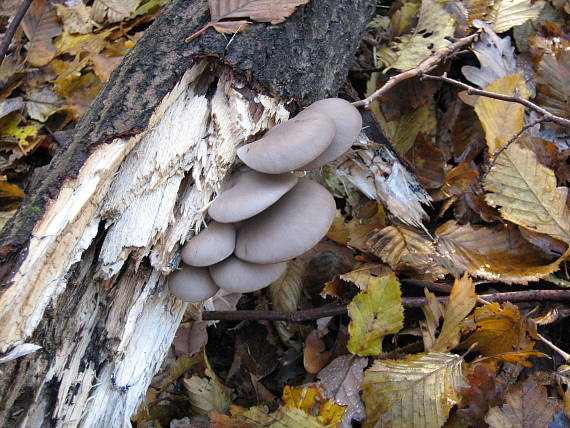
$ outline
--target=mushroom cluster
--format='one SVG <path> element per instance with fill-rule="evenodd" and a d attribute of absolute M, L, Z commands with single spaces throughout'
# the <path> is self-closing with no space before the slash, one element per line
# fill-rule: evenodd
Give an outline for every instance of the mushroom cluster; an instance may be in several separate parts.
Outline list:
<path fill-rule="evenodd" d="M 332 98 L 315 102 L 295 117 L 272 128 L 259 140 L 241 147 L 237 151 L 237 155 L 249 169 L 240 171 L 231 177 L 227 186 L 211 205 L 208 212 L 212 220 L 206 228 L 188 242 L 182 249 L 182 268 L 169 276 L 169 288 L 174 295 L 185 301 L 201 301 L 214 295 L 220 288 L 232 292 L 250 292 L 264 288 L 279 278 L 286 270 L 287 262 L 309 250 L 325 236 L 337 211 L 333 197 L 323 186 L 306 178 L 299 178 L 291 171 L 304 171 L 320 167 L 342 155 L 353 143 L 362 126 L 362 119 L 357 109 L 344 99 Z"/>

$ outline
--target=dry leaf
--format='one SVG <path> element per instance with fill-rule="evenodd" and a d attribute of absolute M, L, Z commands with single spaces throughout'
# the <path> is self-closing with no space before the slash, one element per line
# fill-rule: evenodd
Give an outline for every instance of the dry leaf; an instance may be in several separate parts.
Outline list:
<path fill-rule="evenodd" d="M 545 2 L 543 1 L 538 1 L 533 3 L 529 0 L 496 0 L 493 4 L 492 9 L 485 21 L 493 24 L 493 29 L 498 33 L 504 32 L 514 27 L 522 24 L 529 20 L 536 19 L 544 6 Z"/>
<path fill-rule="evenodd" d="M 570 117 L 570 88 L 568 84 L 570 80 L 570 51 L 566 50 L 562 50 L 558 53 L 544 55 L 538 65 L 537 86 L 537 103 L 554 114 L 563 117 Z"/>
<path fill-rule="evenodd" d="M 548 257 L 522 237 L 520 232 L 512 226 L 500 225 L 489 227 L 466 225 L 461 225 L 452 219 L 440 226 L 436 231 L 438 253 L 458 272 L 466 271 L 473 276 L 510 283 L 516 282 L 523 283 L 541 278 L 557 270 L 561 260 L 551 261 L 550 257 Z"/>
<path fill-rule="evenodd" d="M 311 385 L 296 387 L 285 386 L 283 390 L 283 398 L 284 406 L 288 408 L 298 409 L 309 415 L 316 415 L 319 422 L 324 426 L 336 426 L 344 414 L 345 408 L 337 404 L 332 400 L 327 400 L 323 395 L 318 385 Z"/>
<path fill-rule="evenodd" d="M 483 27 L 484 31 L 481 36 L 481 40 L 475 43 L 472 48 L 480 63 L 480 68 L 472 66 L 463 66 L 461 70 L 465 77 L 473 83 L 483 89 L 488 87 L 492 83 L 504 77 L 518 73 L 521 71 L 516 63 L 514 55 L 514 46 L 512 46 L 510 37 L 501 38 L 487 27 Z"/>
<path fill-rule="evenodd" d="M 209 0 L 211 20 L 207 25 L 186 39 L 186 41 L 191 41 L 205 31 L 206 29 L 211 27 L 222 33 L 235 33 L 244 29 L 249 23 L 248 21 L 220 22 L 225 19 L 240 18 L 248 18 L 258 22 L 268 22 L 274 25 L 284 22 L 295 10 L 298 6 L 306 4 L 311 0 L 234 0 L 229 2 L 222 0 Z"/>
<path fill-rule="evenodd" d="M 306 269 L 306 263 L 300 259 L 296 259 L 288 262 L 287 270 L 283 276 L 269 286 L 272 308 L 278 311 L 292 311 L 297 310 L 303 288 L 303 276 Z M 285 343 L 289 343 L 296 330 L 295 326 L 283 321 L 276 321 L 274 324 L 281 339 Z"/>
<path fill-rule="evenodd" d="M 365 404 L 367 417 L 363 424 L 363 428 L 369 428 L 379 426 L 397 428 L 440 428 L 446 420 L 450 410 L 460 399 L 459 391 L 464 382 L 462 371 L 462 357 L 453 354 L 427 353 L 428 354 L 408 355 L 402 360 L 376 360 L 371 368 L 365 371 L 362 397 Z"/>
<path fill-rule="evenodd" d="M 95 73 L 103 83 L 107 82 L 109 79 L 111 74 L 115 68 L 117 68 L 122 61 L 123 57 L 113 57 L 111 58 L 101 54 L 97 54 L 90 57 L 93 64 L 93 68 Z"/>
<path fill-rule="evenodd" d="M 486 356 L 494 356 L 511 352 L 526 351 L 532 350 L 533 344 L 527 336 L 529 327 L 526 319 L 522 318 L 517 307 L 509 302 L 505 302 L 502 306 L 498 303 L 487 304 L 481 307 L 476 308 L 474 314 L 469 317 L 465 322 L 463 326 L 463 334 L 470 334 L 465 341 L 461 343 L 461 348 L 469 348 L 474 345 L 479 352 Z"/>
<path fill-rule="evenodd" d="M 427 351 L 440 352 L 446 352 L 455 348 L 459 343 L 462 324 L 464 319 L 471 311 L 475 305 L 477 298 L 472 280 L 466 274 L 460 279 L 456 279 L 448 300 L 444 315 L 444 322 L 440 333 L 432 347 Z"/>
<path fill-rule="evenodd" d="M 410 149 L 406 154 L 406 158 L 414 165 L 418 180 L 426 189 L 439 189 L 444 183 L 446 161 L 443 151 L 437 147 L 424 135 L 420 134 Z"/>
<path fill-rule="evenodd" d="M 101 23 L 105 22 L 105 20 L 111 23 L 123 21 L 131 16 L 142 0 L 95 0 L 92 7 L 91 16 L 96 22 Z"/>
<path fill-rule="evenodd" d="M 491 155 L 504 146 L 505 143 L 524 127 L 524 113 L 525 107 L 521 104 L 484 97 L 480 97 L 475 106 L 475 111 L 477 114 L 485 132 L 487 146 Z M 510 96 L 516 95 L 527 100 L 530 94 L 526 86 L 523 73 L 509 75 L 498 80 L 486 87 L 487 91 Z"/>
<path fill-rule="evenodd" d="M 83 3 L 80 3 L 71 7 L 67 7 L 61 4 L 54 4 L 57 14 L 63 23 L 64 31 L 69 34 L 87 34 L 91 32 L 95 24 L 91 19 L 90 15 L 91 11 L 91 7 L 87 6 Z"/>
<path fill-rule="evenodd" d="M 325 394 L 326 398 L 333 400 L 338 404 L 347 407 L 337 428 L 352 428 L 351 420 L 361 421 L 365 416 L 365 410 L 359 394 L 364 374 L 363 372 L 368 363 L 367 359 L 354 356 L 355 355 L 343 355 L 334 360 L 317 375 L 325 390 Z"/>
<path fill-rule="evenodd" d="M 193 376 L 189 379 L 184 379 L 184 383 L 188 392 L 188 398 L 194 412 L 202 415 L 206 415 L 213 410 L 224 413 L 229 409 L 230 403 L 231 390 L 222 384 L 210 366 L 206 359 L 207 366 L 205 371 L 206 377 Z"/>
<path fill-rule="evenodd" d="M 26 46 L 28 51 L 27 59 L 30 64 L 34 66 L 42 66 L 48 64 L 55 56 L 57 52 L 51 41 L 62 32 L 55 10 L 49 0 L 35 0 L 21 22 L 22 27 L 29 41 Z"/>
<path fill-rule="evenodd" d="M 426 319 L 426 320 L 420 322 L 420 330 L 422 334 L 423 342 L 425 350 L 431 350 L 436 340 L 436 336 L 439 329 L 440 322 L 443 317 L 444 311 L 443 304 L 438 301 L 435 295 L 426 288 L 424 288 L 424 294 L 426 298 L 426 302 L 422 307 L 422 311 Z"/>
<path fill-rule="evenodd" d="M 328 332 L 328 328 L 323 330 L 317 328 L 310 332 L 305 341 L 303 352 L 303 364 L 307 372 L 311 374 L 316 374 L 329 362 L 332 354 L 331 351 L 327 351 L 323 338 Z"/>
<path fill-rule="evenodd" d="M 567 202 L 568 196 L 568 187 L 558 187 L 556 176 L 552 170 L 539 163 L 534 152 L 513 144 L 496 158 L 496 164 L 492 167 L 485 180 L 484 187 L 490 193 L 486 195 L 487 202 L 494 207 L 498 207 L 502 217 L 514 223 L 539 233 L 547 234 L 559 240 L 570 243 L 570 219 Z"/>
<path fill-rule="evenodd" d="M 426 277 L 439 278 L 448 273 L 448 270 L 441 266 L 434 258 L 436 251 L 433 243 L 426 235 L 414 230 L 398 226 L 388 226 L 375 234 L 369 239 L 368 244 L 375 255 L 379 257 L 393 268 L 397 270 L 410 268 L 425 275 Z"/>
<path fill-rule="evenodd" d="M 418 22 L 415 28 L 411 34 L 404 34 L 388 46 L 381 46 L 378 50 L 378 60 L 385 64 L 386 71 L 392 68 L 403 70 L 411 69 L 436 52 L 450 44 L 448 38 L 453 36 L 454 30 L 454 19 L 450 13 L 446 11 L 442 5 L 432 0 L 422 0 L 420 8 Z"/>
<path fill-rule="evenodd" d="M 547 428 L 549 424 L 553 419 L 560 406 L 558 402 L 549 398 L 545 387 L 538 384 L 532 375 L 526 380 L 510 388 L 505 399 L 506 403 L 501 407 L 494 407 L 490 409 L 485 419 L 491 428 Z"/>

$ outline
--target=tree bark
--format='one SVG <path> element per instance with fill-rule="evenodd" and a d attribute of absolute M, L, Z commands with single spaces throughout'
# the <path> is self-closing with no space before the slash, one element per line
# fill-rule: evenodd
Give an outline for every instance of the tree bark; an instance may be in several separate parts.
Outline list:
<path fill-rule="evenodd" d="M 150 380 L 159 367 L 187 306 L 165 291 L 165 278 L 178 263 L 178 248 L 204 221 L 205 209 L 234 163 L 236 147 L 289 115 L 284 103 L 291 100 L 301 105 L 336 94 L 347 73 L 362 32 L 374 11 L 374 0 L 315 0 L 297 10 L 283 25 L 253 24 L 246 32 L 230 37 L 209 30 L 190 44 L 183 40 L 209 21 L 207 1 L 172 0 L 125 59 L 79 123 L 73 141 L 52 162 L 0 236 L 0 426 L 69 426 L 102 427 L 129 426 L 130 417 L 143 399 Z"/>

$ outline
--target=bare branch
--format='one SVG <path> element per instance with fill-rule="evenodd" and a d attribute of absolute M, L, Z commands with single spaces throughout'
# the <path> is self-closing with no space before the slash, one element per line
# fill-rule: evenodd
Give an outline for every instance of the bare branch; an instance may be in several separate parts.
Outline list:
<path fill-rule="evenodd" d="M 24 16 L 31 4 L 33 0 L 25 0 L 20 6 L 8 28 L 5 34 L 0 47 L 0 63 L 2 63 L 7 52 L 12 39 L 15 33 L 17 28 L 22 20 Z"/>
<path fill-rule="evenodd" d="M 563 127 L 570 128 L 570 120 L 561 117 L 553 114 L 541 107 L 523 98 L 516 96 L 509 96 L 501 94 L 478 89 L 474 87 L 454 79 L 452 79 L 446 76 L 441 76 L 427 75 L 422 75 L 422 79 L 441 81 L 454 85 L 466 90 L 469 95 L 477 95 L 520 104 L 541 114 L 544 116 L 544 121 L 551 121 Z"/>
<path fill-rule="evenodd" d="M 326 306 L 306 310 L 286 312 L 278 311 L 245 310 L 231 311 L 203 311 L 201 320 L 229 320 L 233 321 L 254 320 L 268 320 L 279 321 L 298 322 L 338 315 L 343 315 L 347 313 L 347 306 L 343 305 L 336 305 L 332 306 Z M 570 300 L 570 290 L 526 290 L 524 291 L 486 294 L 479 296 L 486 302 L 503 302 L 508 301 L 512 302 L 535 301 L 561 301 Z M 405 308 L 418 308 L 422 306 L 426 303 L 426 299 L 422 297 L 404 297 L 401 302 Z M 440 302 L 445 303 L 448 297 L 437 297 Z"/>
<path fill-rule="evenodd" d="M 446 59 L 469 45 L 478 38 L 480 31 L 460 39 L 448 46 L 438 51 L 433 55 L 427 58 L 416 67 L 391 77 L 388 82 L 368 97 L 362 100 L 352 103 L 356 107 L 363 107 L 367 108 L 372 102 L 378 99 L 397 85 L 403 81 L 415 77 L 419 77 L 423 75 L 434 68 Z"/>

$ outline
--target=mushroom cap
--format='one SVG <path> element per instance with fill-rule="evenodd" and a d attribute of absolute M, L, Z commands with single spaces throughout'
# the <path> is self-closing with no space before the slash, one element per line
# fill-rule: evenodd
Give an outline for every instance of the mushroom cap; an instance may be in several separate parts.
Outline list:
<path fill-rule="evenodd" d="M 336 211 L 335 201 L 328 191 L 321 185 L 306 178 L 301 178 L 295 186 L 287 194 L 265 211 L 254 217 L 242 223 L 237 235 L 235 255 L 239 258 L 249 262 L 263 264 L 275 263 L 289 260 L 302 254 L 311 248 L 325 236 L 331 225 Z"/>
<path fill-rule="evenodd" d="M 196 302 L 204 300 L 211 297 L 217 292 L 219 288 L 213 281 L 207 268 L 198 268 L 189 266 L 182 264 L 181 269 L 172 273 L 168 278 L 168 287 L 173 295 L 184 301 Z"/>
<path fill-rule="evenodd" d="M 261 265 L 243 261 L 233 256 L 209 268 L 211 276 L 217 285 L 221 288 L 227 291 L 244 293 L 258 290 L 267 286 L 279 278 L 285 271 L 287 266 L 287 262 Z"/>
<path fill-rule="evenodd" d="M 362 127 L 362 117 L 357 108 L 347 101 L 339 98 L 331 98 L 318 101 L 312 104 L 300 113 L 297 117 L 316 112 L 324 114 L 334 121 L 336 130 L 335 136 L 331 144 L 319 157 L 308 163 L 301 168 L 303 170 L 318 168 L 334 160 L 339 157 L 349 149 L 357 137 Z"/>
<path fill-rule="evenodd" d="M 211 222 L 207 227 L 187 242 L 182 249 L 182 260 L 188 265 L 198 267 L 210 266 L 223 260 L 232 254 L 235 247 L 236 232 L 234 225 L 215 222 Z"/>
<path fill-rule="evenodd" d="M 208 213 L 214 220 L 224 223 L 232 223 L 241 221 L 251 217 L 261 212 L 276 202 L 297 183 L 298 179 L 293 173 L 279 174 L 265 174 L 251 170 L 240 174 L 231 180 L 229 188 L 221 193 L 213 202 L 209 209 Z"/>
<path fill-rule="evenodd" d="M 318 112 L 308 112 L 301 117 L 295 117 L 272 128 L 264 137 L 259 140 L 241 147 L 237 151 L 238 157 L 248 166 L 254 170 L 270 174 L 279 174 L 297 169 L 311 162 L 324 152 L 331 143 L 335 134 L 334 121 L 327 116 Z"/>

